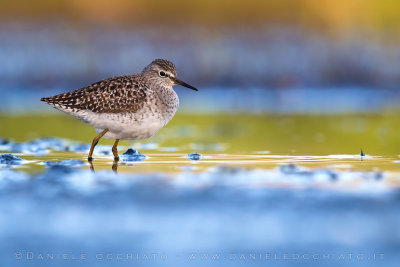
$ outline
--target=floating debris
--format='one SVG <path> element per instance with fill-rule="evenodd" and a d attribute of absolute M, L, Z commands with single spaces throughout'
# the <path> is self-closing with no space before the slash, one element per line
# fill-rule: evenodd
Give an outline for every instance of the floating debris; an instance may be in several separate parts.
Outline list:
<path fill-rule="evenodd" d="M 13 165 L 20 165 L 22 163 L 22 159 L 18 157 L 11 154 L 3 154 L 1 155 L 0 156 L 0 164 Z"/>
<path fill-rule="evenodd" d="M 47 161 L 43 162 L 43 164 L 49 167 L 58 166 L 77 167 L 80 167 L 84 165 L 85 163 L 84 161 L 80 160 L 72 159 L 68 159 L 70 160 L 56 161 Z"/>
<path fill-rule="evenodd" d="M 366 156 L 363 151 L 362 148 L 360 154 L 361 160 L 363 160 L 363 157 Z"/>
<path fill-rule="evenodd" d="M 187 158 L 190 160 L 196 161 L 200 160 L 203 156 L 200 154 L 196 152 L 192 153 L 191 153 L 187 155 Z"/>
<path fill-rule="evenodd" d="M 130 148 L 126 151 L 126 152 L 121 155 L 121 159 L 124 161 L 142 161 L 146 159 L 148 157 L 142 154 L 138 151 L 134 149 Z"/>

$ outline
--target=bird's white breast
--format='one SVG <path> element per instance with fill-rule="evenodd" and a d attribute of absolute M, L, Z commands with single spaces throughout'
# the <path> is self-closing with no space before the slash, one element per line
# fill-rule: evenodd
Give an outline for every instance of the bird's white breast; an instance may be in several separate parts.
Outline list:
<path fill-rule="evenodd" d="M 98 114 L 87 114 L 88 118 L 88 123 L 94 127 L 98 133 L 102 132 L 105 128 L 109 130 L 104 136 L 105 138 L 112 139 L 131 140 L 146 139 L 152 136 L 165 125 L 161 118 L 157 116 L 152 115 L 143 117 L 140 120 L 135 118 L 132 114 L 116 114 L 108 113 Z"/>

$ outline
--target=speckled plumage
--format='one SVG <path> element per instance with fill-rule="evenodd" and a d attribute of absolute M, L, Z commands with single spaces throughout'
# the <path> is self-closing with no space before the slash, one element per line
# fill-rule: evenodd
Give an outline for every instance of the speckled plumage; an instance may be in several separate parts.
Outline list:
<path fill-rule="evenodd" d="M 143 107 L 144 101 L 150 92 L 149 86 L 145 83 L 140 75 L 125 75 L 111 78 L 97 82 L 87 87 L 50 97 L 46 98 L 42 98 L 42 100 L 62 111 L 75 112 L 82 110 L 86 110 L 98 113 L 115 113 L 134 112 Z"/>
<path fill-rule="evenodd" d="M 115 77 L 100 81 L 83 88 L 51 97 L 43 98 L 41 100 L 60 110 L 77 118 L 91 125 L 100 133 L 106 129 L 109 131 L 103 137 L 115 139 L 145 139 L 151 137 L 160 129 L 172 119 L 179 105 L 179 99 L 172 87 L 173 85 L 178 84 L 197 90 L 193 87 L 184 83 L 176 78 L 176 72 L 174 64 L 167 60 L 157 59 L 143 69 L 142 73 Z"/>

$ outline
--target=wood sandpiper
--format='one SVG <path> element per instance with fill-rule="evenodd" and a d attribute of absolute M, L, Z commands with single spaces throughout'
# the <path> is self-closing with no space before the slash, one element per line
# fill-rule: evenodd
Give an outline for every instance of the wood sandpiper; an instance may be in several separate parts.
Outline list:
<path fill-rule="evenodd" d="M 84 122 L 93 126 L 98 134 L 93 140 L 88 157 L 89 162 L 93 160 L 92 156 L 94 148 L 102 137 L 115 140 L 112 150 L 115 162 L 119 160 L 117 148 L 119 140 L 137 140 L 150 138 L 171 120 L 179 106 L 179 98 L 171 86 L 180 85 L 197 91 L 196 88 L 178 79 L 175 66 L 172 62 L 162 59 L 156 59 L 138 74 L 114 77 L 97 82 L 87 87 L 50 97 L 40 99 L 57 109 L 75 117 Z"/>

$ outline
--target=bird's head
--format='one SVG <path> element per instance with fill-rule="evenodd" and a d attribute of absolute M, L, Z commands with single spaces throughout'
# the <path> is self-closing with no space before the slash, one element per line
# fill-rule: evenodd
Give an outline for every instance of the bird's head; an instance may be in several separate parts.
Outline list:
<path fill-rule="evenodd" d="M 199 91 L 196 88 L 178 79 L 177 76 L 175 65 L 171 62 L 167 60 L 161 59 L 156 59 L 143 69 L 142 74 L 148 79 L 157 84 L 162 86 L 169 87 L 175 85 L 180 85 L 196 91 Z"/>

